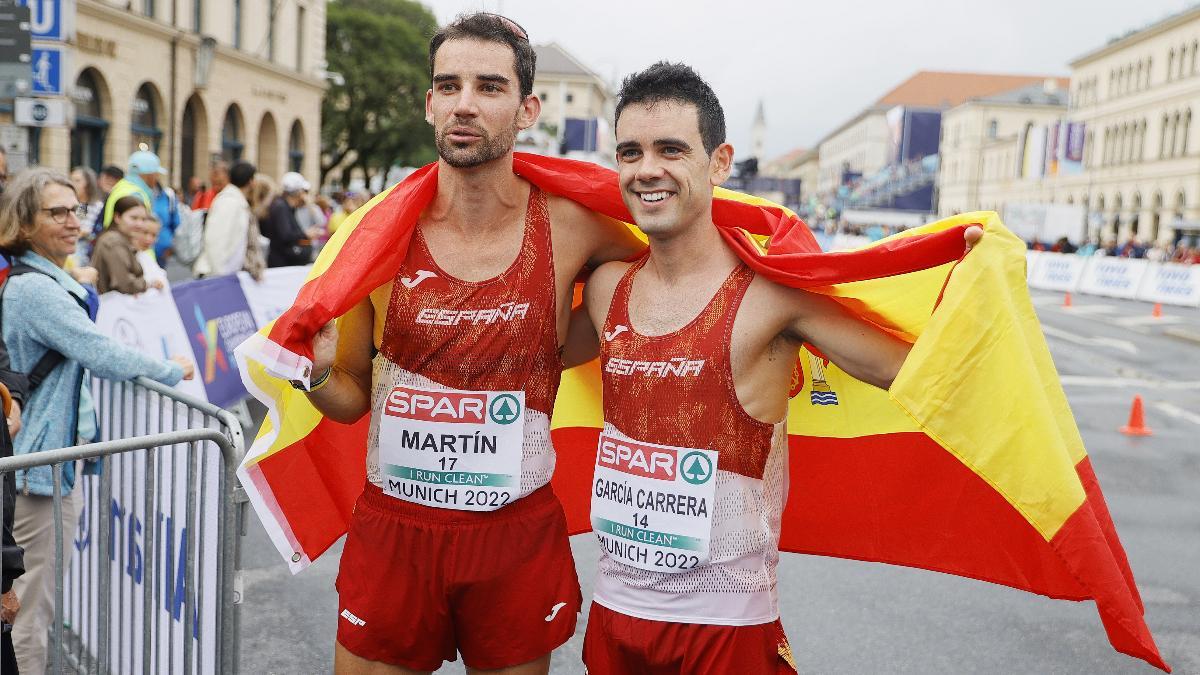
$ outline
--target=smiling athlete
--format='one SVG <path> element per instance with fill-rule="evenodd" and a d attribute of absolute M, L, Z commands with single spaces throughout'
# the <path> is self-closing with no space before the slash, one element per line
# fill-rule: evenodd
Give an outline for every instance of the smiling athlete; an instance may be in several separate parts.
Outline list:
<path fill-rule="evenodd" d="M 645 247 L 622 224 L 596 215 L 573 202 L 545 194 L 512 173 L 515 134 L 535 124 L 541 105 L 532 93 L 535 59 L 525 31 L 509 19 L 491 13 L 460 17 L 430 40 L 431 89 L 426 96 L 426 120 L 433 126 L 439 155 L 437 195 L 420 217 L 406 259 L 391 282 L 375 290 L 336 324 L 331 321 L 315 338 L 310 402 L 329 418 L 350 424 L 370 412 L 366 486 L 354 509 L 337 582 L 340 600 L 335 666 L 338 673 L 429 673 L 462 653 L 468 672 L 547 673 L 550 652 L 574 634 L 581 598 L 561 506 L 548 485 L 556 463 L 548 424 L 562 369 L 560 346 L 566 341 L 574 279 L 583 268 L 629 256 Z"/>
<path fill-rule="evenodd" d="M 793 672 L 788 644 L 780 623 L 776 573 L 781 512 L 786 501 L 788 468 L 786 419 L 793 363 L 802 343 L 812 344 L 853 377 L 885 389 L 892 383 L 911 345 L 858 319 L 824 296 L 781 286 L 756 275 L 724 243 L 712 221 L 713 188 L 729 177 L 734 149 L 726 142 L 722 107 L 710 87 L 688 66 L 659 63 L 624 80 L 616 108 L 616 155 L 623 201 L 650 242 L 650 254 L 633 264 L 616 262 L 601 266 L 587 282 L 585 301 L 600 349 L 604 418 L 593 482 L 592 524 L 602 548 L 583 654 L 590 675 L 682 675 Z M 975 227 L 968 241 L 983 234 Z"/>

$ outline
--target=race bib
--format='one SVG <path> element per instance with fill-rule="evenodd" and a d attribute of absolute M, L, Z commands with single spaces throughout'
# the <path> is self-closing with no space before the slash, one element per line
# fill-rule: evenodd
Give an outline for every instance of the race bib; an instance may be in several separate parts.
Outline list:
<path fill-rule="evenodd" d="M 670 573 L 686 572 L 710 561 L 710 545 L 716 481 L 717 451 L 672 447 L 619 439 L 601 433 L 598 446 L 591 504 L 592 525 L 601 545 L 610 556 L 624 563 L 641 569 Z"/>
<path fill-rule="evenodd" d="M 433 390 L 398 385 L 392 390 L 384 404 L 379 424 L 379 461 L 384 492 L 399 499 L 434 507 L 472 511 L 492 511 L 514 502 L 519 493 L 524 435 L 525 392 L 480 392 L 449 390 Z"/>

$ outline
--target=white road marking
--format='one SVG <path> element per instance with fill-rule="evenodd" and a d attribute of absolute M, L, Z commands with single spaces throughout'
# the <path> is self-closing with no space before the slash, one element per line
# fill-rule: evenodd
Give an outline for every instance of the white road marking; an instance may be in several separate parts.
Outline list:
<path fill-rule="evenodd" d="M 1045 335 L 1076 344 L 1088 346 L 1101 346 L 1108 347 L 1122 351 L 1131 355 L 1137 355 L 1139 351 L 1138 347 L 1131 341 L 1114 338 L 1100 337 L 1085 337 L 1062 329 L 1043 324 L 1042 328 Z"/>
<path fill-rule="evenodd" d="M 1133 316 L 1116 319 L 1112 322 L 1125 327 L 1157 325 L 1170 325 L 1184 323 L 1182 318 L 1170 315 L 1166 315 L 1156 318 L 1151 315 Z"/>
<path fill-rule="evenodd" d="M 1185 420 L 1200 425 L 1200 415 L 1186 410 L 1168 402 L 1157 402 L 1152 405 L 1158 410 L 1176 418 Z"/>
<path fill-rule="evenodd" d="M 1063 386 L 1094 387 L 1107 388 L 1124 388 L 1133 387 L 1158 390 L 1200 390 L 1200 381 L 1176 381 L 1104 376 L 1060 375 L 1060 381 Z"/>

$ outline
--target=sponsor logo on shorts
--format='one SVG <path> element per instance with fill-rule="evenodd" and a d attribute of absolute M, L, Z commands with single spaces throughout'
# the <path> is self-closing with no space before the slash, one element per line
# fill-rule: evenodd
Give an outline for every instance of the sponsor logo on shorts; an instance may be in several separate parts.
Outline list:
<path fill-rule="evenodd" d="M 528 302 L 519 303 L 507 302 L 493 308 L 460 310 L 435 308 L 424 308 L 420 310 L 414 320 L 419 324 L 445 326 L 456 326 L 460 324 L 478 325 L 482 324 L 489 325 L 501 321 L 509 321 L 526 318 L 528 314 L 530 306 Z"/>
<path fill-rule="evenodd" d="M 623 325 L 618 325 L 613 328 L 613 330 L 604 332 L 604 339 L 607 341 L 611 341 L 621 334 L 629 330 L 627 326 Z"/>
<path fill-rule="evenodd" d="M 426 270 L 419 270 L 411 277 L 402 277 L 401 281 L 404 286 L 409 289 L 413 289 L 427 279 L 437 277 L 436 273 Z"/>
<path fill-rule="evenodd" d="M 549 614 L 545 618 L 545 622 L 550 622 L 554 620 L 558 614 L 561 609 L 568 603 L 565 602 L 559 602 L 553 606 Z"/>
<path fill-rule="evenodd" d="M 344 609 L 341 613 L 340 616 L 356 626 L 365 626 L 366 622 L 355 615 L 348 609 Z"/>
<path fill-rule="evenodd" d="M 666 481 L 675 481 L 678 454 L 674 449 L 646 446 L 630 441 L 622 441 L 602 435 L 599 446 L 599 463 L 624 473 Z"/>
<path fill-rule="evenodd" d="M 383 409 L 386 415 L 416 420 L 453 423 L 476 424 L 485 424 L 484 414 L 487 407 L 487 395 L 482 393 L 465 393 L 426 391 L 397 386 L 390 393 Z"/>

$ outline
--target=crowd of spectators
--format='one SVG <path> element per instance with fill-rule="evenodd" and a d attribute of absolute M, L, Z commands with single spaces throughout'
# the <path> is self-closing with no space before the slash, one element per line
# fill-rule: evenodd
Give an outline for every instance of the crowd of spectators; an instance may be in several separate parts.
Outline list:
<path fill-rule="evenodd" d="M 1159 241 L 1149 245 L 1134 236 L 1119 245 L 1116 239 L 1108 238 L 1099 243 L 1089 237 L 1077 246 L 1066 237 L 1061 237 L 1052 244 L 1047 244 L 1035 238 L 1027 242 L 1027 246 L 1030 250 L 1074 254 L 1085 256 L 1105 256 L 1148 260 L 1152 262 L 1169 262 L 1187 264 L 1200 264 L 1200 246 L 1190 245 L 1185 238 L 1173 243 Z"/>

